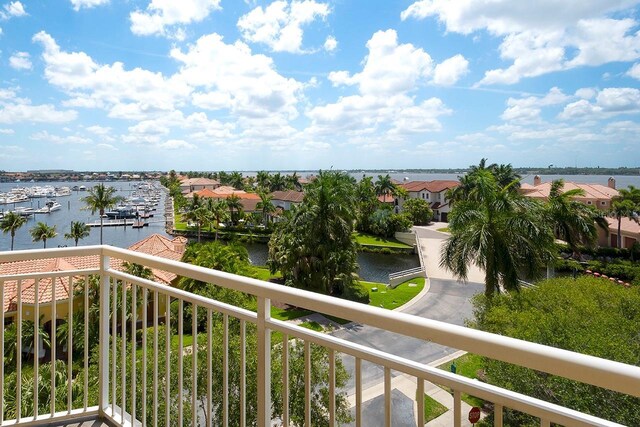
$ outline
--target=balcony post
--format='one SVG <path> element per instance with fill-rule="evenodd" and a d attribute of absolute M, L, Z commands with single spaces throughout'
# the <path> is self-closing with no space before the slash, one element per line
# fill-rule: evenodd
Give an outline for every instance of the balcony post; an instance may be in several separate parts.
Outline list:
<path fill-rule="evenodd" d="M 109 343 L 110 339 L 109 325 L 110 305 L 109 301 L 110 297 L 110 283 L 109 276 L 105 273 L 110 267 L 110 257 L 101 255 L 100 270 L 100 305 L 99 328 L 99 375 L 100 379 L 99 398 L 99 411 L 100 415 L 104 416 L 109 405 Z"/>
<path fill-rule="evenodd" d="M 258 427 L 269 427 L 271 422 L 271 331 L 267 327 L 266 323 L 270 318 L 270 299 L 261 297 L 258 297 L 257 318 L 257 325 L 258 343 L 257 354 L 258 358 L 257 365 L 257 384 L 258 388 L 257 392 L 258 398 Z"/>

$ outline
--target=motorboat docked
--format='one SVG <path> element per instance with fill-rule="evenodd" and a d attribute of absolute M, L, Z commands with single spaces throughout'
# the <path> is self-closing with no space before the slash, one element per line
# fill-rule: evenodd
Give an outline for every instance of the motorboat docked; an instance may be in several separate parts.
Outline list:
<path fill-rule="evenodd" d="M 45 206 L 39 209 L 34 211 L 34 213 L 50 213 L 61 209 L 62 205 L 56 201 L 46 201 Z"/>

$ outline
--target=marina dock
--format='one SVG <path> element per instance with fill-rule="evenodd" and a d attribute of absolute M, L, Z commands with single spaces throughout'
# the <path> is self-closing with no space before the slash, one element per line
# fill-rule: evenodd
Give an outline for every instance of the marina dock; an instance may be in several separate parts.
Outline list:
<path fill-rule="evenodd" d="M 123 219 L 119 220 L 103 220 L 102 225 L 104 227 L 128 226 L 133 226 L 136 221 L 133 219 Z M 100 221 L 95 221 L 85 224 L 91 227 L 100 227 L 101 225 Z"/>

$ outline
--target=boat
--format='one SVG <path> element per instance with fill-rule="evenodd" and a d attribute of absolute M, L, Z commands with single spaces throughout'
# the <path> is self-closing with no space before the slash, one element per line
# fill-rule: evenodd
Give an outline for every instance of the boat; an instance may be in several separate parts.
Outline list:
<path fill-rule="evenodd" d="M 83 185 L 82 185 L 78 187 L 78 190 L 81 191 L 86 191 L 87 189 L 87 187 Z"/>
<path fill-rule="evenodd" d="M 76 185 L 72 187 L 71 190 L 74 191 L 79 191 L 79 186 Z"/>

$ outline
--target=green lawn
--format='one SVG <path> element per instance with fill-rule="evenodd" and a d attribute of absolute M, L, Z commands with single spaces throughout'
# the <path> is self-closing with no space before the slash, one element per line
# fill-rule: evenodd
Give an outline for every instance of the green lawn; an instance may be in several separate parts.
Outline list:
<path fill-rule="evenodd" d="M 276 319 L 285 321 L 295 319 L 307 315 L 314 313 L 309 310 L 298 308 L 294 308 L 284 309 L 271 306 L 271 317 Z"/>
<path fill-rule="evenodd" d="M 447 411 L 447 407 L 446 407 L 434 399 L 425 394 L 424 397 L 424 418 L 425 422 L 429 422 L 443 414 Z"/>
<path fill-rule="evenodd" d="M 310 321 L 312 322 L 304 322 L 299 325 L 300 326 L 309 329 L 319 332 L 324 332 L 324 328 L 318 323 L 314 321 Z"/>
<path fill-rule="evenodd" d="M 394 289 L 388 288 L 384 284 L 361 281 L 361 283 L 369 290 L 370 300 L 369 306 L 370 305 L 387 309 L 394 309 L 403 305 L 420 293 L 424 287 L 425 283 L 425 278 L 416 278 L 403 282 Z M 409 283 L 414 283 L 418 286 L 413 287 L 409 287 Z M 377 288 L 377 291 L 372 291 L 373 288 Z"/>
<path fill-rule="evenodd" d="M 261 266 L 252 266 L 251 271 L 254 275 L 253 277 L 257 278 L 257 279 L 265 281 L 270 281 L 268 280 L 273 279 L 282 278 L 282 274 L 279 272 L 274 273 L 276 274 L 271 274 L 269 268 Z"/>
<path fill-rule="evenodd" d="M 356 242 L 362 245 L 370 245 L 383 247 L 400 248 L 406 248 L 410 250 L 411 246 L 405 244 L 393 238 L 387 238 L 368 234 L 356 232 L 354 235 Z"/>
<path fill-rule="evenodd" d="M 437 367 L 440 369 L 450 371 L 452 362 L 456 364 L 456 373 L 471 379 L 477 379 L 479 370 L 483 369 L 482 357 L 474 354 L 467 353 L 451 362 L 448 362 Z M 482 408 L 484 404 L 483 400 L 474 396 L 469 395 L 465 393 L 462 393 L 462 400 L 472 406 L 476 406 Z M 443 387 L 445 389 L 449 388 Z"/>
<path fill-rule="evenodd" d="M 442 227 L 444 228 L 440 228 L 435 231 L 443 232 L 448 233 L 450 232 L 450 231 L 449 227 Z"/>

